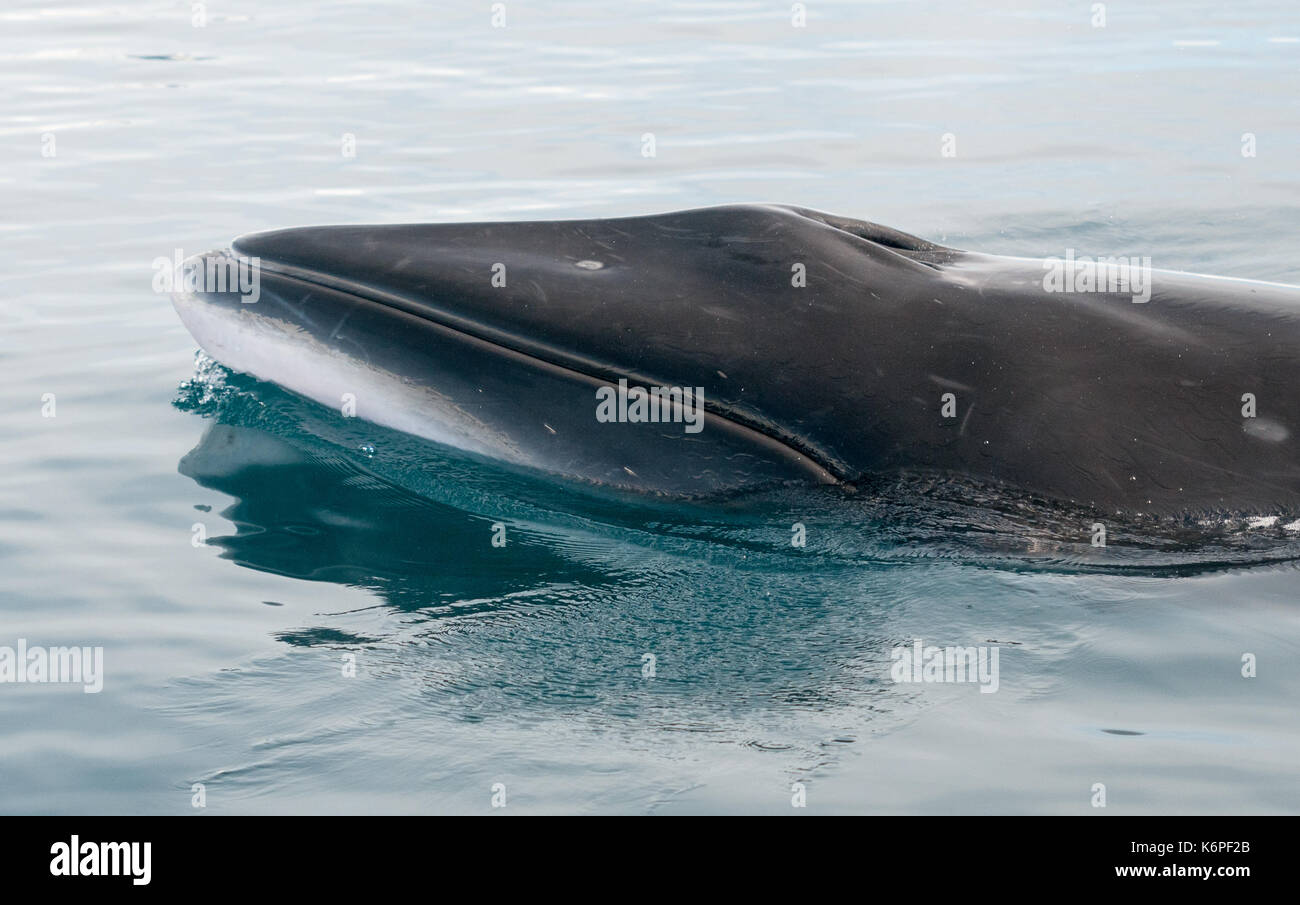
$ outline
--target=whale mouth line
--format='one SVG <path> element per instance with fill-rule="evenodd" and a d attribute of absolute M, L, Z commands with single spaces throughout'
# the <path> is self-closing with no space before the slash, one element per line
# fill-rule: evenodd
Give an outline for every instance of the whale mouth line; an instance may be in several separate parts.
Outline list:
<path fill-rule="evenodd" d="M 616 385 L 620 379 L 646 386 L 662 386 L 665 382 L 633 369 L 619 368 L 547 343 L 532 340 L 454 313 L 425 301 L 416 302 L 406 296 L 333 274 L 259 257 L 256 267 L 279 278 L 334 291 L 418 318 L 439 328 L 530 361 L 549 370 L 563 371 L 591 380 Z M 847 464 L 803 438 L 782 430 L 776 425 L 706 398 L 702 407 L 708 415 L 727 422 L 733 427 L 759 436 L 793 458 L 805 458 L 823 474 L 822 483 L 850 484 L 857 475 Z M 208 254 L 239 255 L 237 247 Z"/>

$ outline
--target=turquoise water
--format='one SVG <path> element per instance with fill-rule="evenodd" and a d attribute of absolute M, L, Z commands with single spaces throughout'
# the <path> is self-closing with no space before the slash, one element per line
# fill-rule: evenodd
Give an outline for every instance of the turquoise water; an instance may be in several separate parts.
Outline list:
<path fill-rule="evenodd" d="M 0 190 L 0 642 L 104 647 L 104 690 L 0 683 L 0 810 L 7 812 L 492 812 L 493 785 L 504 784 L 508 812 L 794 812 L 791 787 L 802 783 L 809 812 L 1246 813 L 1299 811 L 1297 535 L 1277 525 L 1119 526 L 1099 551 L 1075 514 L 956 486 L 879 486 L 857 493 L 795 487 L 702 506 L 605 495 L 514 472 L 353 420 L 205 361 L 152 281 L 154 259 L 219 247 L 241 232 L 295 224 L 613 216 L 737 201 L 776 200 L 873 220 L 953 245 L 998 253 L 1151 255 L 1154 266 L 1298 283 L 1300 10 L 1270 2 L 1107 4 L 1107 26 L 1094 29 L 1090 4 L 816 3 L 804 28 L 791 28 L 788 3 L 506 3 L 506 28 L 492 28 L 490 3 L 435 9 L 421 3 L 208 4 L 203 28 L 187 3 L 84 5 L 8 3 L 0 13 Z M 891 651 L 918 638 L 931 645 L 995 645 L 1000 686 L 893 683 Z M 807 546 L 791 546 L 793 523 L 807 526 Z M 1258 676 L 1242 678 L 1242 655 L 1254 654 Z"/>

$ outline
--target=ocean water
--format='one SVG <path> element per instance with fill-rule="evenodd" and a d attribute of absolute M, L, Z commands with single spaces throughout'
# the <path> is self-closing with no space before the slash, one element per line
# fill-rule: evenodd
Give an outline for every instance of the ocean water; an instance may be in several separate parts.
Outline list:
<path fill-rule="evenodd" d="M 759 2 L 506 3 L 502 28 L 488 3 L 7 3 L 0 20 L 0 644 L 102 646 L 104 688 L 0 683 L 0 812 L 87 813 L 1260 813 L 1300 811 L 1300 610 L 1296 596 L 1300 539 L 1279 522 L 1170 529 L 1119 525 L 1102 551 L 1072 513 L 957 486 L 882 486 L 860 493 L 793 487 L 701 505 L 602 494 L 509 470 L 357 421 L 204 360 L 153 281 L 155 259 L 220 247 L 241 232 L 300 224 L 617 216 L 738 201 L 781 201 L 872 220 L 958 247 L 1014 255 L 1150 255 L 1156 267 L 1299 283 L 1300 8 L 1275 1 L 1106 3 L 1104 28 L 1089 3 L 809 2 L 805 27 L 792 25 L 790 4 Z M 915 643 L 997 649 L 998 685 L 893 682 L 891 653 Z"/>

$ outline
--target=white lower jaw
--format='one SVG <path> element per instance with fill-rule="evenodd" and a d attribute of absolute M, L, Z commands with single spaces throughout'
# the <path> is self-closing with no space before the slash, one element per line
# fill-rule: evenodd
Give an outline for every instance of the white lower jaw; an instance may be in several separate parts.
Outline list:
<path fill-rule="evenodd" d="M 532 464 L 528 456 L 506 435 L 485 424 L 433 388 L 362 361 L 337 348 L 327 346 L 299 326 L 257 312 L 256 307 L 234 308 L 211 304 L 189 293 L 176 293 L 172 299 L 181 320 L 206 353 L 229 368 L 281 386 L 321 404 L 374 423 L 435 442 L 518 464 Z"/>

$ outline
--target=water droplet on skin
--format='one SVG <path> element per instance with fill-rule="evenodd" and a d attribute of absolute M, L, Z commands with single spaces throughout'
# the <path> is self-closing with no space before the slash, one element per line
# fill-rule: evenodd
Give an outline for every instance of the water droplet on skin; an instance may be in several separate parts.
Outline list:
<path fill-rule="evenodd" d="M 370 444 L 362 444 L 358 449 L 362 454 L 368 458 L 372 458 L 375 453 L 375 447 Z"/>
<path fill-rule="evenodd" d="M 576 262 L 575 266 L 587 270 L 598 270 L 603 268 L 604 264 L 601 262 L 593 260 L 584 260 Z"/>

